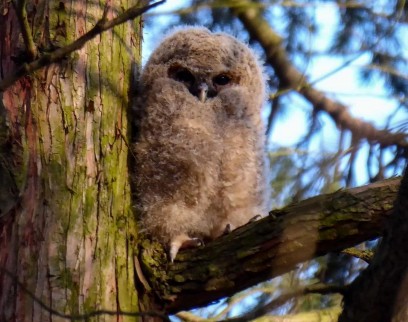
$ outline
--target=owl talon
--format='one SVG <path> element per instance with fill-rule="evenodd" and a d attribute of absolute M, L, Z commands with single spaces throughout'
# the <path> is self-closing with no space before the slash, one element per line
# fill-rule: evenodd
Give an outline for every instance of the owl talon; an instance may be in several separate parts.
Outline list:
<path fill-rule="evenodd" d="M 191 238 L 186 235 L 179 235 L 172 240 L 170 244 L 170 249 L 169 254 L 171 262 L 173 263 L 180 249 L 198 247 L 204 246 L 204 243 L 202 239 L 198 238 Z"/>

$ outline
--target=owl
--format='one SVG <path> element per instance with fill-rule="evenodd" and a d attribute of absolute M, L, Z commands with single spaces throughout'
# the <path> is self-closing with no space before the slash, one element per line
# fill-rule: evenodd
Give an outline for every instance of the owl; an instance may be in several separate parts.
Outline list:
<path fill-rule="evenodd" d="M 203 27 L 188 27 L 176 31 L 165 37 L 146 63 L 139 80 L 138 96 L 134 107 L 137 136 L 133 145 L 134 154 L 136 159 L 134 181 L 137 204 L 140 208 L 140 223 L 142 230 L 168 247 L 170 260 L 174 261 L 179 249 L 202 244 L 247 223 L 255 215 L 265 215 L 268 210 L 268 185 L 266 172 L 267 166 L 265 151 L 265 133 L 261 115 L 261 108 L 265 99 L 265 82 L 261 66 L 253 52 L 244 44 L 226 33 L 213 33 Z"/>

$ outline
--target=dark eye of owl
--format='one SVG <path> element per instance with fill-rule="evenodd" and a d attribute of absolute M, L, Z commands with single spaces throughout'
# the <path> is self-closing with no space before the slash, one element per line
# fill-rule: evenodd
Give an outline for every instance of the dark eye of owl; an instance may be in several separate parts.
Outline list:
<path fill-rule="evenodd" d="M 231 82 L 231 78 L 228 76 L 224 74 L 217 75 L 219 76 L 214 77 L 213 81 L 215 85 L 218 85 L 223 86 L 229 84 Z"/>
<path fill-rule="evenodd" d="M 174 79 L 180 82 L 188 83 L 190 84 L 194 83 L 195 79 L 195 78 L 191 72 L 188 69 L 181 67 L 176 66 L 169 69 L 169 76 Z"/>
<path fill-rule="evenodd" d="M 194 82 L 194 76 L 188 70 L 184 69 L 181 70 L 180 70 L 175 74 L 175 78 L 180 81 L 190 83 Z"/>

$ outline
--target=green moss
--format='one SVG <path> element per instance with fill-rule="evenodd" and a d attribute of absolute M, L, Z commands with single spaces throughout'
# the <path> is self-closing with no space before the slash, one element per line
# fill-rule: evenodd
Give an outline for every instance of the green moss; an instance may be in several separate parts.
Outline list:
<path fill-rule="evenodd" d="M 175 281 L 181 283 L 185 282 L 186 281 L 184 277 L 184 276 L 177 274 L 173 276 L 174 280 Z"/>
<path fill-rule="evenodd" d="M 353 213 L 352 209 L 348 208 L 347 211 L 342 212 L 342 211 L 333 212 L 328 216 L 322 216 L 320 220 L 320 227 L 332 227 L 339 223 L 341 221 L 353 220 Z"/>

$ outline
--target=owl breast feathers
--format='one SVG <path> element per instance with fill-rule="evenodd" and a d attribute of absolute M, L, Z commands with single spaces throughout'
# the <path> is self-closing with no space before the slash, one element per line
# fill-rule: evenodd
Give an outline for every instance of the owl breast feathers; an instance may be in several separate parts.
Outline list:
<path fill-rule="evenodd" d="M 136 159 L 134 181 L 141 215 L 140 222 L 142 228 L 154 238 L 168 246 L 172 262 L 181 247 L 198 244 L 203 240 L 211 240 L 230 230 L 245 224 L 256 215 L 265 215 L 268 210 L 268 186 L 266 172 L 266 160 L 264 148 L 264 128 L 261 118 L 261 108 L 265 98 L 265 83 L 261 68 L 255 56 L 248 47 L 231 36 L 223 33 L 211 33 L 208 29 L 195 27 L 181 29 L 166 37 L 152 54 L 141 75 L 138 95 L 135 106 L 138 133 L 134 148 Z"/>

